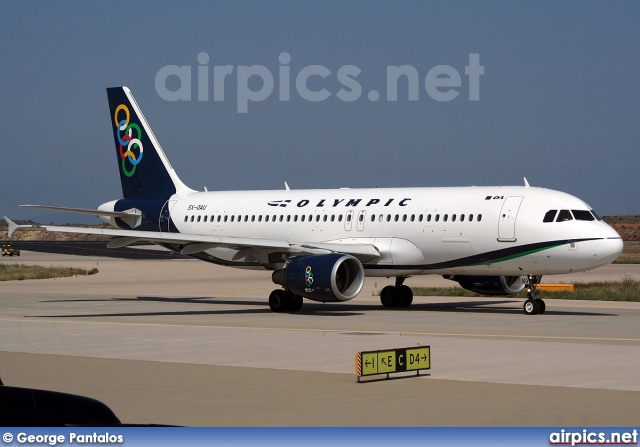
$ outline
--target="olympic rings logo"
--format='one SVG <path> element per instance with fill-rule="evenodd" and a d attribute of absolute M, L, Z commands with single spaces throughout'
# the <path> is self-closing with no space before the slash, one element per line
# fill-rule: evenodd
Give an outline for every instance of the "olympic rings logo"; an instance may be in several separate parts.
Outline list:
<path fill-rule="evenodd" d="M 311 266 L 307 266 L 305 270 L 305 281 L 307 286 L 310 287 L 313 283 L 314 280 L 313 279 L 312 267 Z"/>
<path fill-rule="evenodd" d="M 114 120 L 117 130 L 117 137 L 120 144 L 119 149 L 119 153 L 121 160 L 121 165 L 123 173 L 128 177 L 133 177 L 137 166 L 143 158 L 143 146 L 141 141 L 142 133 L 138 124 L 130 123 L 130 111 L 126 105 L 120 104 L 116 109 L 114 115 Z M 121 112 L 125 114 L 125 119 L 118 120 Z M 130 165 L 130 169 L 126 168 Z M 137 156 L 134 151 L 137 151 Z"/>

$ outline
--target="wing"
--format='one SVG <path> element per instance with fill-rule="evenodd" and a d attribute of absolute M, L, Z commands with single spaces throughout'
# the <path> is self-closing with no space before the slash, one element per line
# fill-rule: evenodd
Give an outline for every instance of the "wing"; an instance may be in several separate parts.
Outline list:
<path fill-rule="evenodd" d="M 126 246 L 136 242 L 148 242 L 164 246 L 185 255 L 194 255 L 219 249 L 233 252 L 230 258 L 230 263 L 241 258 L 255 260 L 253 264 L 272 264 L 267 260 L 261 261 L 261 259 L 268 259 L 270 254 L 284 254 L 291 257 L 311 254 L 342 253 L 349 254 L 363 261 L 369 261 L 380 257 L 380 253 L 374 245 L 349 243 L 295 242 L 271 239 L 238 237 L 144 231 L 43 225 L 19 225 L 5 216 L 4 219 L 9 227 L 9 238 L 17 229 L 36 230 L 43 230 L 52 232 L 99 235 L 111 238 L 107 244 L 108 248 L 117 248 Z"/>

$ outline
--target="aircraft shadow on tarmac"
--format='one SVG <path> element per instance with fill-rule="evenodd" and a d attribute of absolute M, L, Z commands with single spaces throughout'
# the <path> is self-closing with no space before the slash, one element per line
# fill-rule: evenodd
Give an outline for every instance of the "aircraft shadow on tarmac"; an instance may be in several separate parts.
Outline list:
<path fill-rule="evenodd" d="M 502 301 L 470 301 L 448 302 L 414 303 L 408 308 L 385 308 L 377 304 L 337 303 L 318 303 L 306 301 L 302 309 L 296 312 L 290 312 L 291 315 L 320 316 L 338 317 L 363 315 L 367 312 L 425 312 L 434 313 L 439 312 L 462 313 L 511 314 L 521 315 L 523 312 L 520 305 L 514 308 L 512 304 L 521 304 L 520 300 L 506 300 Z M 265 301 L 256 301 L 224 299 L 218 299 L 214 297 L 189 297 L 185 298 L 140 296 L 135 298 L 114 298 L 73 300 L 49 300 L 45 302 L 138 302 L 143 301 L 163 303 L 172 303 L 206 305 L 217 306 L 221 305 L 243 307 L 238 309 L 185 310 L 136 312 L 100 313 L 95 314 L 51 315 L 43 315 L 39 317 L 72 318 L 140 316 L 157 316 L 220 315 L 265 314 L 272 313 Z M 610 313 L 579 311 L 563 311 L 547 309 L 544 316 L 620 316 Z"/>

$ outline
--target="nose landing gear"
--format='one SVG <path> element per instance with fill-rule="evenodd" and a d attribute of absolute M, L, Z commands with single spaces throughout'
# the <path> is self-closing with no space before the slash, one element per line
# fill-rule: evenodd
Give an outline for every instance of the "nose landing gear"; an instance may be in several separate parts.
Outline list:
<path fill-rule="evenodd" d="M 541 282 L 541 276 L 537 276 L 529 275 L 528 278 L 529 285 L 528 286 L 528 299 L 524 303 L 523 308 L 525 314 L 530 315 L 542 314 L 545 312 L 546 308 L 545 302 L 541 299 L 535 297 L 539 292 L 536 291 L 536 286 Z"/>

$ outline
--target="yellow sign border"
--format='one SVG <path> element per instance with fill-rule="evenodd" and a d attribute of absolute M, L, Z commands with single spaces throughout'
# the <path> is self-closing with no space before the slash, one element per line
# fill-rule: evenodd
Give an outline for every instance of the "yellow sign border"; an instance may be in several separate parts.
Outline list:
<path fill-rule="evenodd" d="M 365 376 L 396 373 L 405 372 L 410 372 L 424 370 L 431 369 L 430 346 L 420 346 L 414 347 L 358 352 L 355 357 L 355 371 L 358 378 Z"/>

